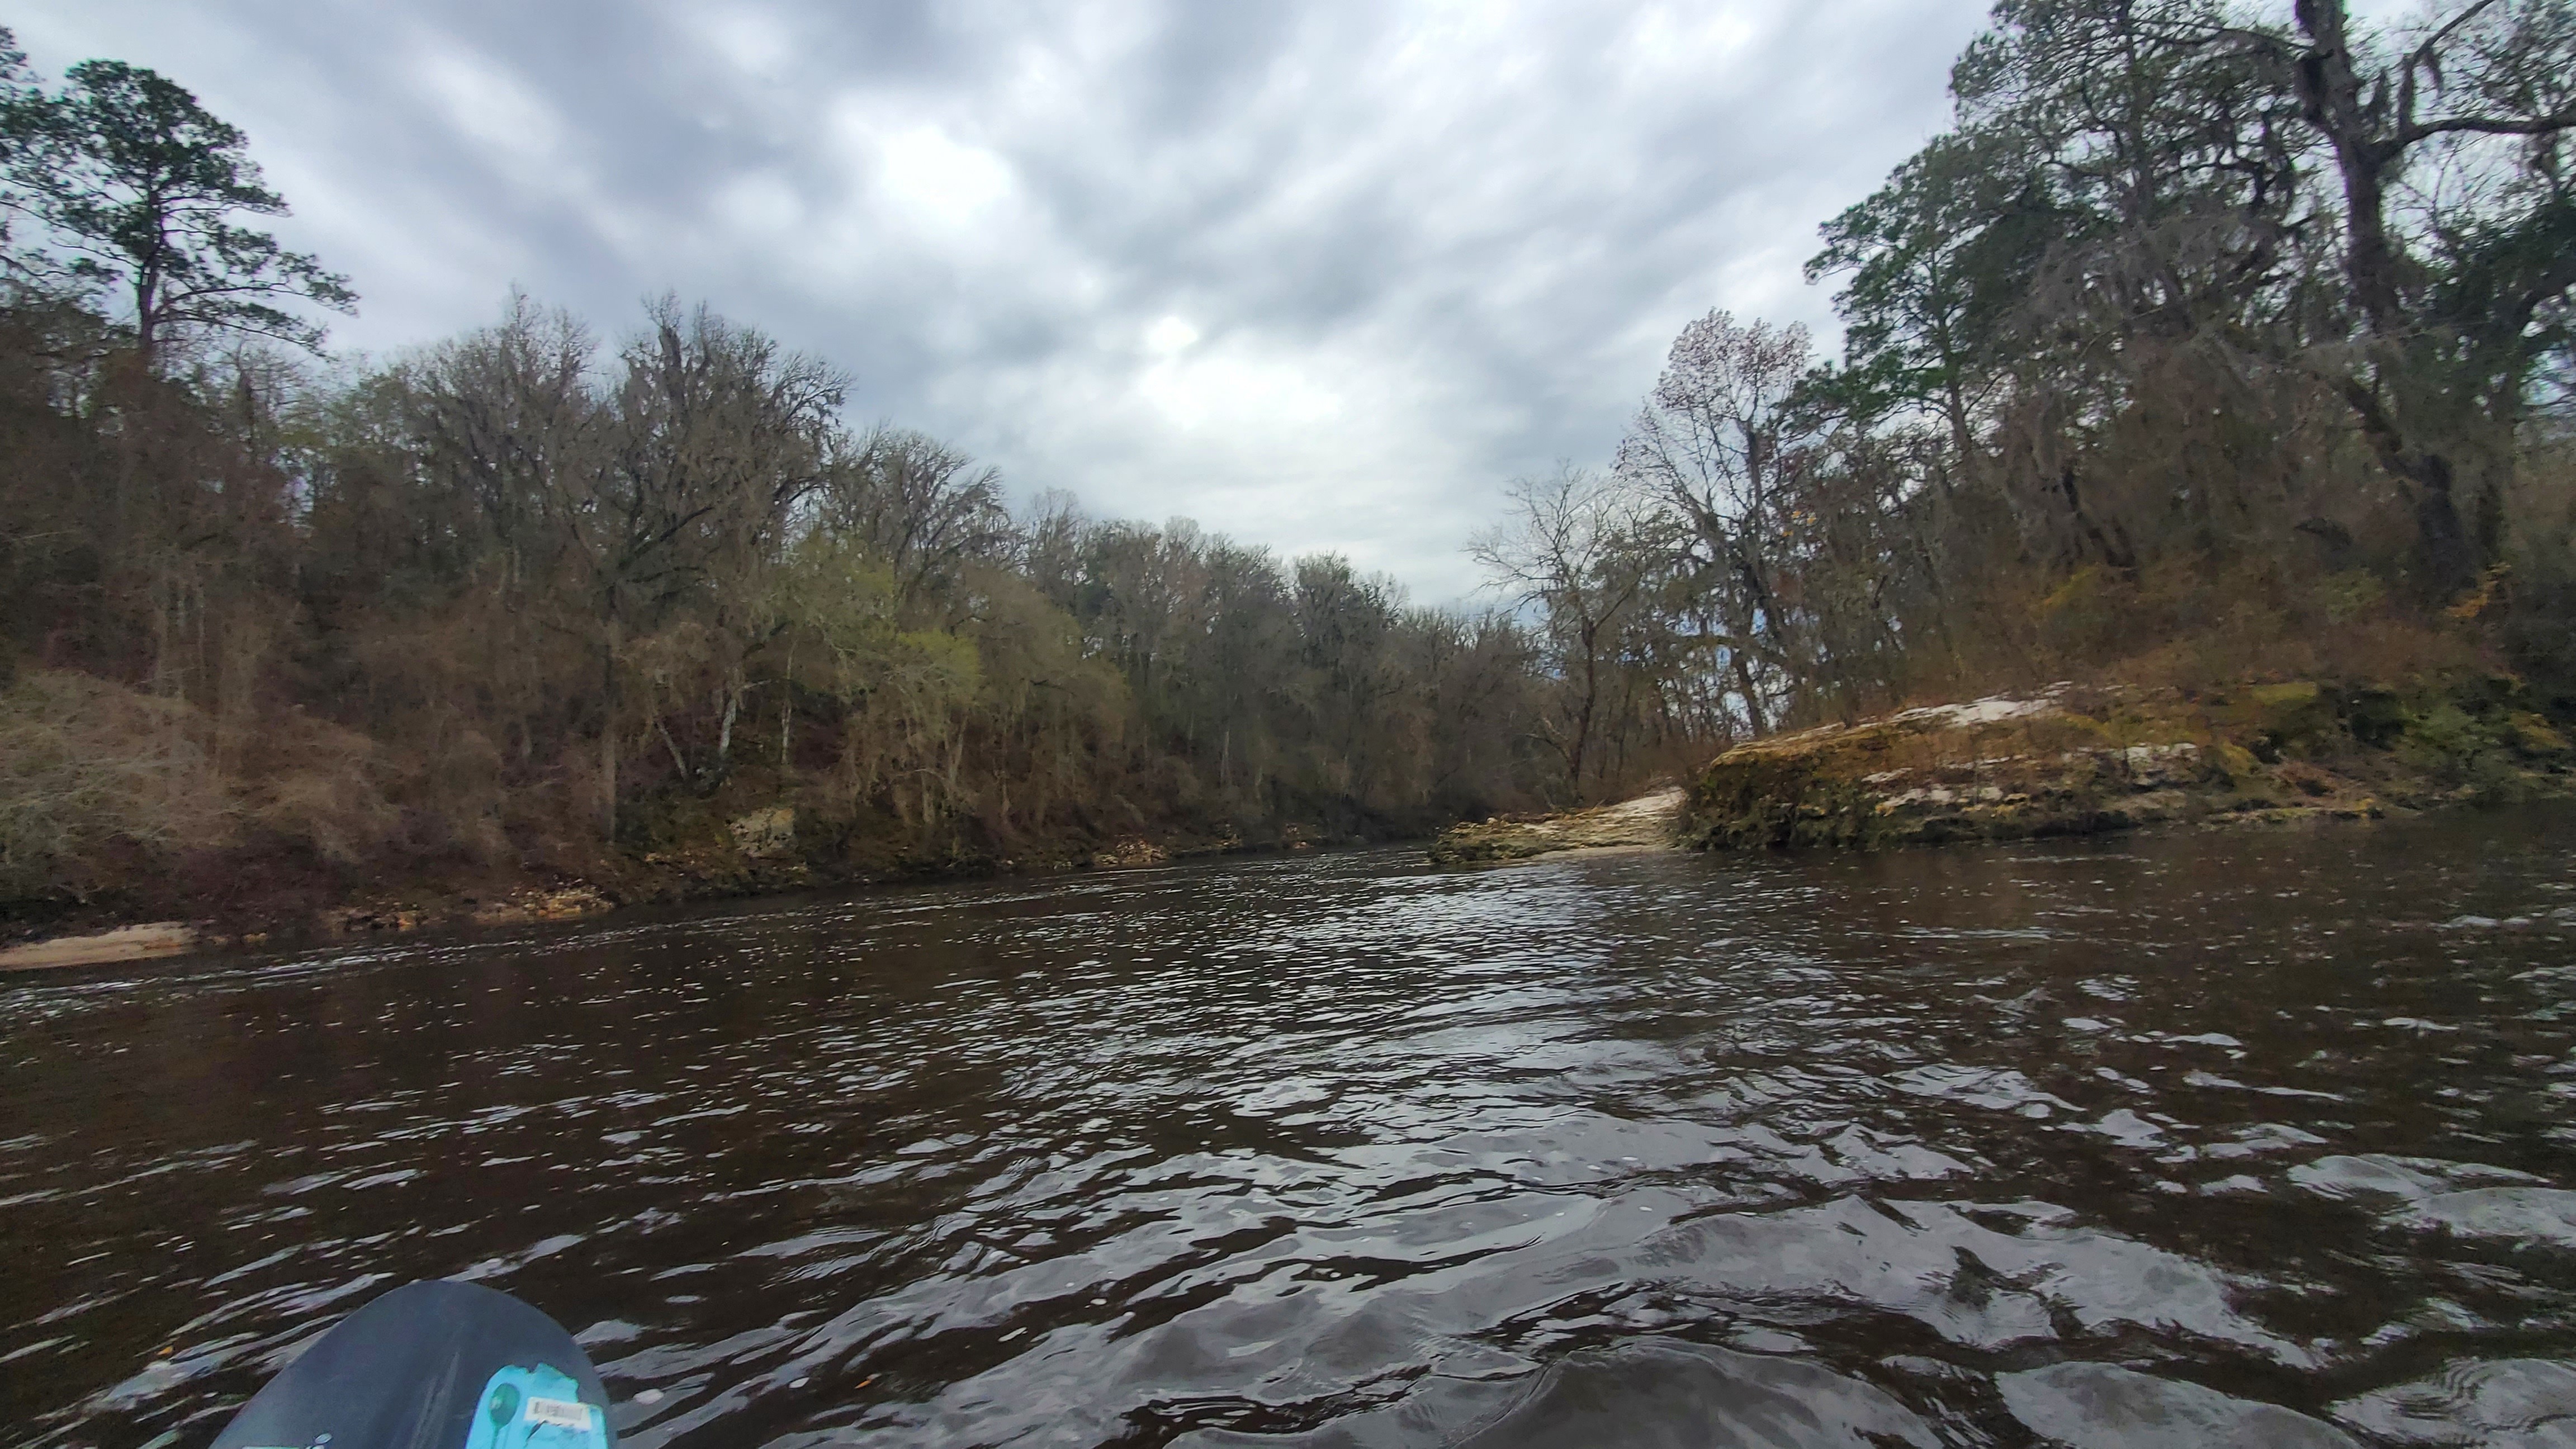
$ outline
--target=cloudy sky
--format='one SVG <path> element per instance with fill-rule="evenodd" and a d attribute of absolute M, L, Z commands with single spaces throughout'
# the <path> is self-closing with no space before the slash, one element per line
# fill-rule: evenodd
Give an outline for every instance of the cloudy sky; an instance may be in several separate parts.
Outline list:
<path fill-rule="evenodd" d="M 855 376 L 854 413 L 929 429 L 1002 466 L 1018 495 L 1067 488 L 1097 515 L 1175 517 L 1292 553 L 1331 547 L 1445 602 L 1477 582 L 1460 548 L 1513 475 L 1606 456 L 1681 324 L 1713 307 L 1830 327 L 1826 294 L 1800 279 L 1818 222 L 1861 196 L 1944 121 L 1946 66 L 1982 20 L 1983 0 L 1702 0 L 1696 4 L 1195 0 L 780 0 L 776 3 L 431 0 L 403 5 L 317 0 L 39 0 L 13 23 L 40 70 L 105 55 L 160 69 L 238 125 L 296 213 L 280 232 L 354 277 L 364 310 L 334 330 L 340 346 L 386 353 L 491 319 L 512 285 L 622 330 L 647 295 L 670 289 L 830 358 Z"/>

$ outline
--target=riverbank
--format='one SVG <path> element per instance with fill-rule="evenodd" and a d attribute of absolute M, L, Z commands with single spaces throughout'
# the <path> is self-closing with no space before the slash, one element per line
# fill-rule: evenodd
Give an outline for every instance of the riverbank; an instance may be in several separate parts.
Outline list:
<path fill-rule="evenodd" d="M 1426 851 L 1436 865 L 1496 864 L 1567 851 L 1682 848 L 1728 851 L 1852 849 L 2099 833 L 2154 826 L 2271 827 L 2404 815 L 2461 804 L 2504 803 L 2576 793 L 2576 753 L 2566 721 L 2547 716 L 2516 680 L 2491 676 L 2405 690 L 2292 680 L 2199 691 L 2061 685 L 2031 694 L 1925 707 L 1766 738 L 1725 751 L 1690 782 L 1606 807 L 1460 823 L 1438 834 Z M 109 900 L 57 916 L 0 945 L 0 971 L 110 964 L 226 945 L 353 938 L 378 933 L 580 919 L 632 904 L 670 904 L 915 879 L 1120 869 L 1197 856 L 1357 843 L 1296 822 L 1255 837 L 1219 828 L 1033 842 L 1014 855 L 853 855 L 846 843 L 825 848 L 792 807 L 774 806 L 669 827 L 655 849 L 602 853 L 581 876 L 428 878 L 332 891 L 310 879 L 266 890 L 252 877 L 216 912 L 187 920 Z"/>
<path fill-rule="evenodd" d="M 889 849 L 858 857 L 799 837 L 796 810 L 768 806 L 644 851 L 603 853 L 586 876 L 514 881 L 489 875 L 414 879 L 337 892 L 310 878 L 223 903 L 221 912 L 192 919 L 137 921 L 114 900 L 91 903 L 0 939 L 0 974 L 125 963 L 221 948 L 354 939 L 380 934 L 577 920 L 636 905 L 670 905 L 926 880 L 1120 870 L 1225 853 L 1302 853 L 1329 845 L 1372 843 L 1365 837 L 1337 836 L 1316 825 L 1292 821 L 1263 833 L 1179 828 L 1098 839 L 1072 837 L 1043 842 L 1011 855 L 910 856 Z"/>
<path fill-rule="evenodd" d="M 1724 851 L 1851 849 L 2098 833 L 2159 825 L 2224 828 L 2374 819 L 2464 804 L 2500 804 L 2576 793 L 2576 756 L 2565 722 L 2547 717 L 2517 680 L 2492 676 L 2403 690 L 2297 680 L 2197 691 L 2061 685 L 2029 695 L 1919 708 L 1752 741 L 1721 754 L 1675 800 L 1667 840 L 1678 847 Z M 1510 861 L 1589 844 L 1602 810 L 1453 827 L 1431 845 L 1431 859 L 1448 864 Z"/>

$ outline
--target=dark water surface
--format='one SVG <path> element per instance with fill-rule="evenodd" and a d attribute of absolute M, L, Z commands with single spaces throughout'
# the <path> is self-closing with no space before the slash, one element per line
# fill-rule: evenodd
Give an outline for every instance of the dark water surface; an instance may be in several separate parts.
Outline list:
<path fill-rule="evenodd" d="M 2576 1435 L 2576 817 L 2561 811 L 2293 835 L 2175 836 L 1762 865 L 1631 854 L 1439 874 L 1400 851 L 909 890 L 445 941 L 16 982 L 0 988 L 0 1420 L 13 1444 L 194 1446 L 308 1338 L 379 1291 L 420 1276 L 468 1277 L 519 1293 L 579 1332 L 611 1386 L 624 1445 L 1017 1444 L 2548 1444 Z"/>

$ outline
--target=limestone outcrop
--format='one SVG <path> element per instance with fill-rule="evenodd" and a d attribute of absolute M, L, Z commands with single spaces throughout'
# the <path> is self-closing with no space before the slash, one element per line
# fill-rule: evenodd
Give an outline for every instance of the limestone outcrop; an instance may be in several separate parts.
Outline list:
<path fill-rule="evenodd" d="M 2411 695 L 2289 681 L 2198 693 L 2061 685 L 2034 694 L 1923 708 L 1749 742 L 1716 758 L 1693 786 L 1681 823 L 1681 843 L 1707 849 L 1875 848 L 1902 844 L 2095 833 L 2157 823 L 2277 824 L 2324 818 L 2363 818 L 2464 800 L 2504 800 L 2567 792 L 2571 751 L 2561 731 L 2530 709 L 2511 680 L 2487 680 Z"/>
<path fill-rule="evenodd" d="M 1428 850 L 1433 863 L 1448 865 L 1498 863 L 1569 850 L 1627 847 L 1667 847 L 1676 843 L 1677 823 L 1685 803 L 1685 790 L 1671 787 L 1613 805 L 1542 816 L 1501 817 L 1454 826 L 1438 835 Z"/>
<path fill-rule="evenodd" d="M 1689 785 L 1608 807 L 1462 824 L 1439 835 L 1428 851 L 1435 864 L 1499 863 L 1584 847 L 1669 845 L 1723 851 L 1845 849 L 2099 833 L 2163 823 L 2218 827 L 2371 818 L 2462 802 L 2502 802 L 2576 793 L 2576 748 L 2516 679 L 2497 676 L 2399 690 L 2289 680 L 2198 691 L 2062 684 L 2032 693 L 1925 707 L 1763 738 L 1726 750 Z"/>

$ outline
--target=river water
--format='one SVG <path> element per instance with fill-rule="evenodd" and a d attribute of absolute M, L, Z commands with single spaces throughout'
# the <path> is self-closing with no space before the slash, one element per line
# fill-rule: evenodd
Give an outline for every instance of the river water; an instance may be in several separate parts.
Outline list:
<path fill-rule="evenodd" d="M 519 1293 L 577 1331 L 609 1382 L 622 1445 L 2273 1444 L 2576 1444 L 2576 872 L 2576 814 L 2478 815 L 2302 834 L 2173 835 L 1778 863 L 1619 853 L 1446 873 L 1392 850 L 813 897 L 538 930 L 27 979 L 0 987 L 0 1425 L 27 1445 L 197 1445 L 300 1344 L 375 1293 L 417 1277 L 466 1277 Z"/>

